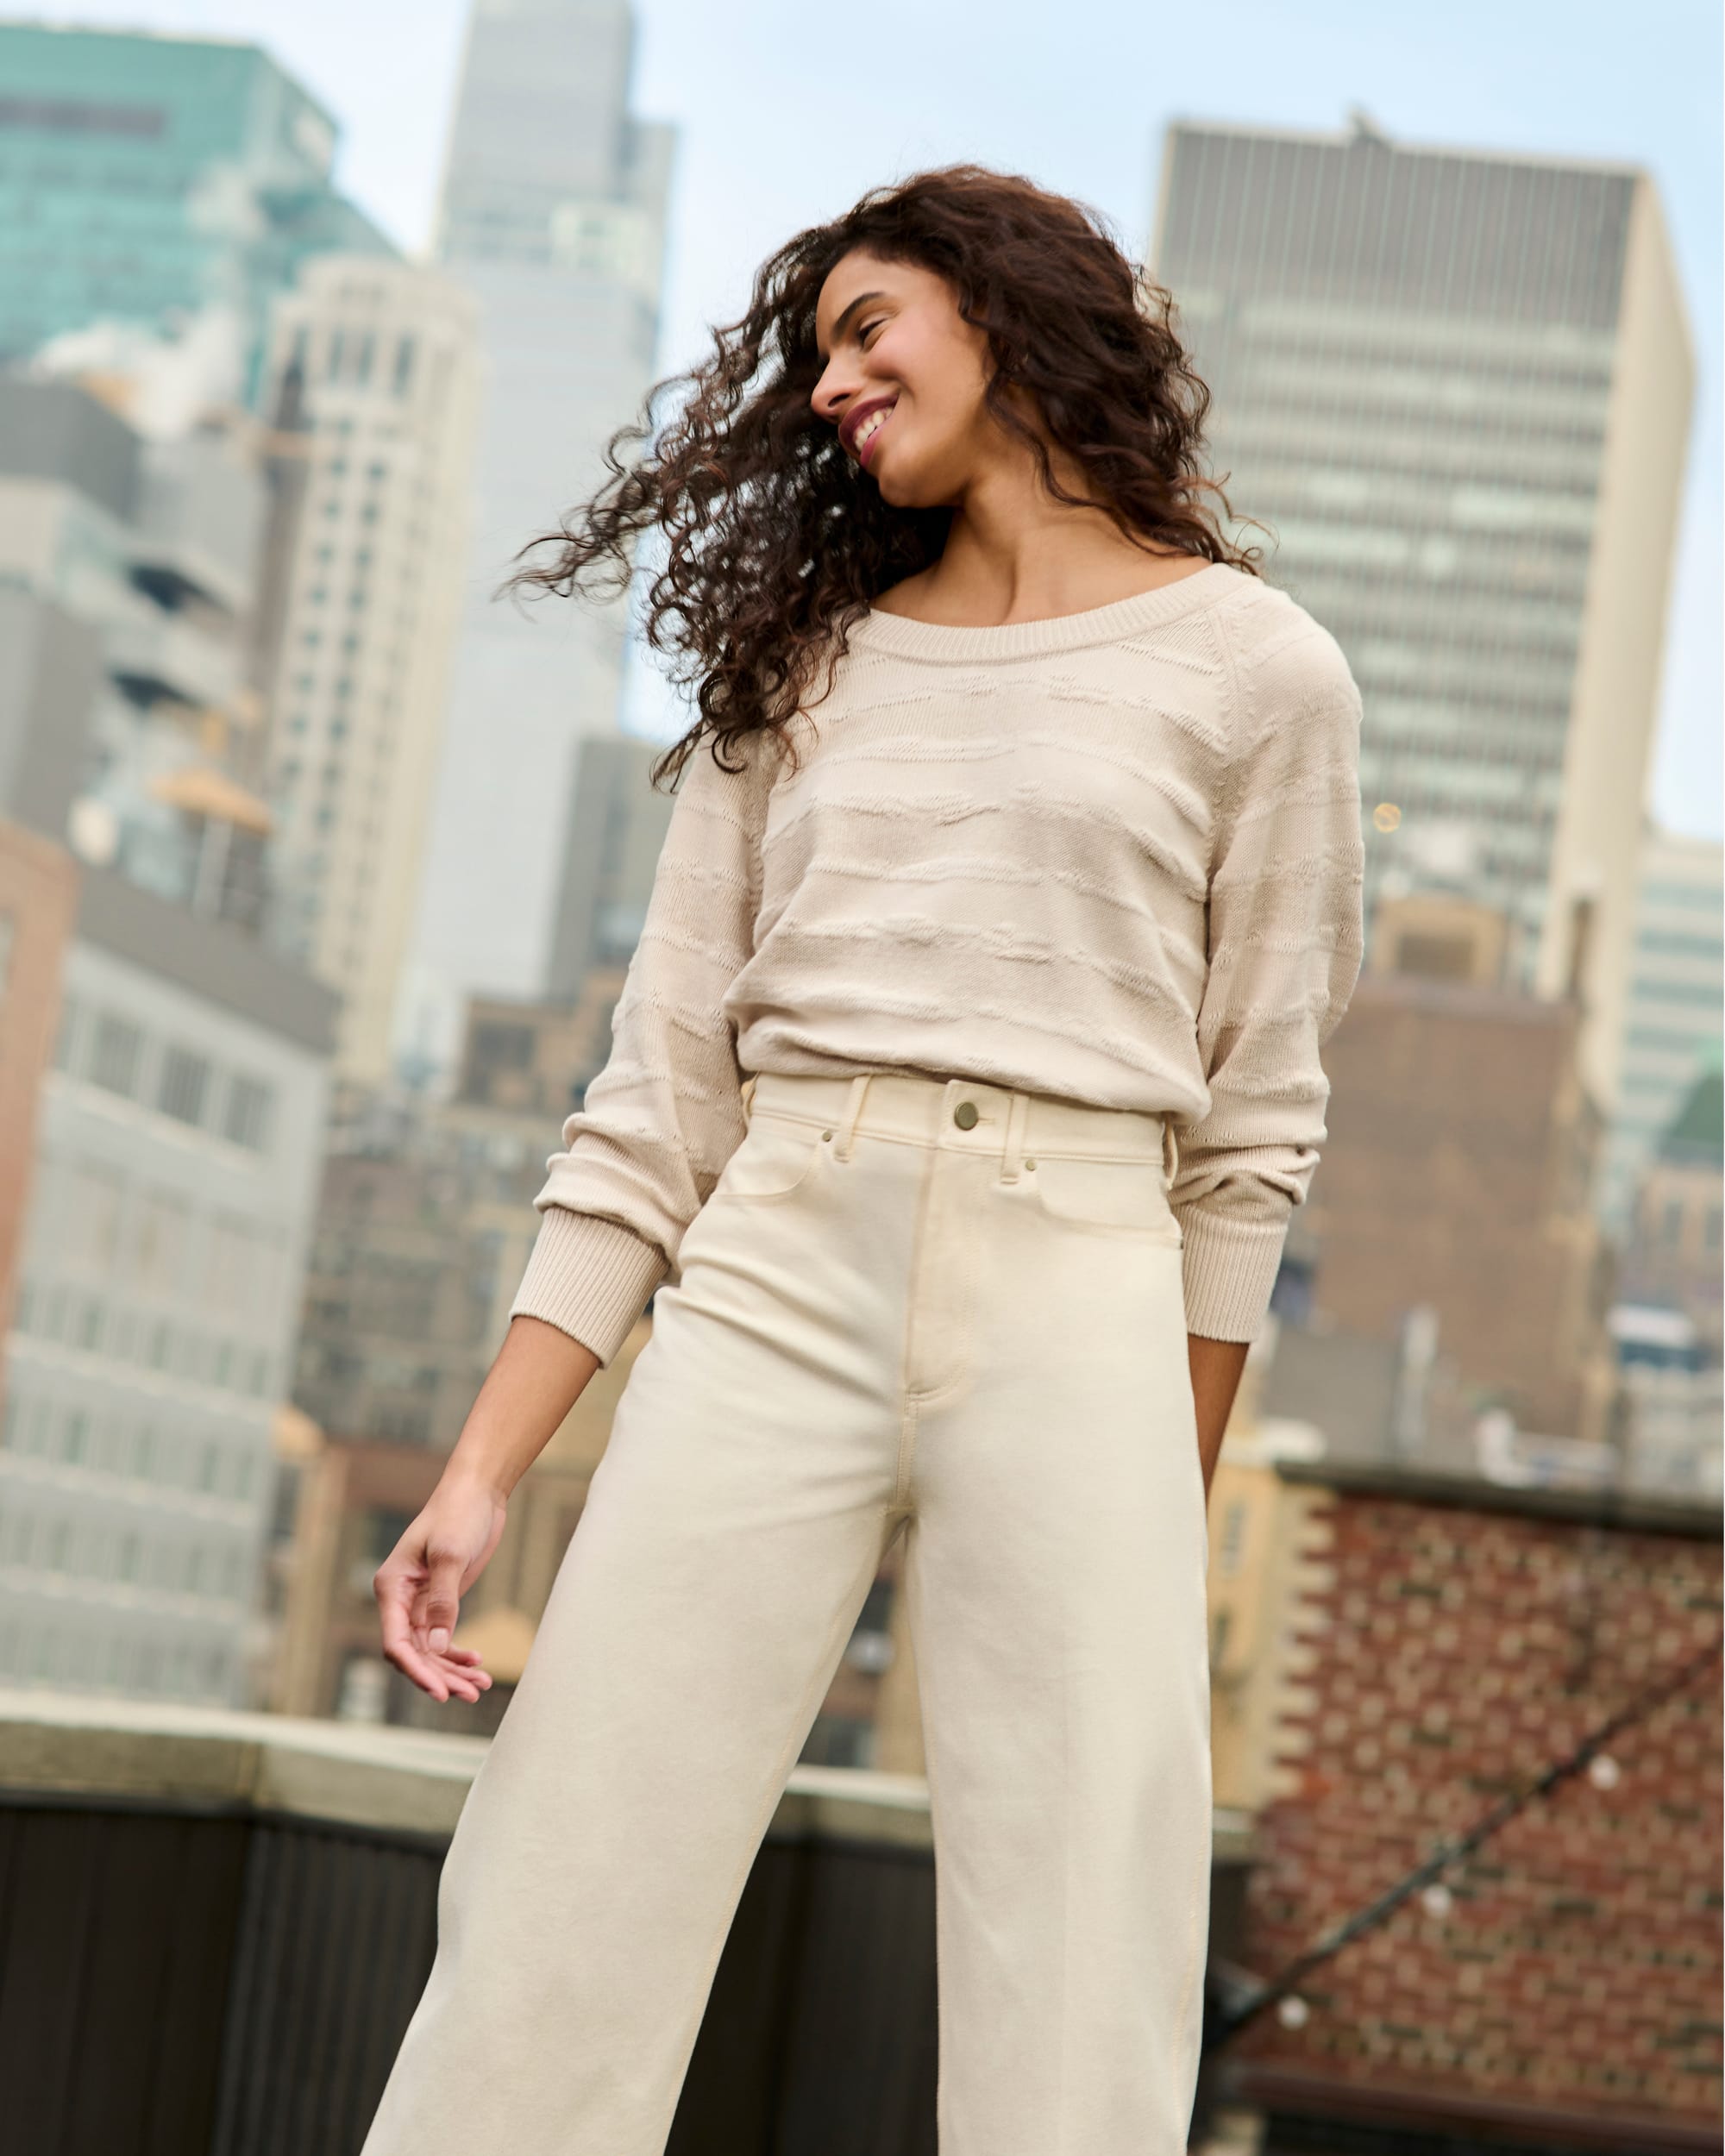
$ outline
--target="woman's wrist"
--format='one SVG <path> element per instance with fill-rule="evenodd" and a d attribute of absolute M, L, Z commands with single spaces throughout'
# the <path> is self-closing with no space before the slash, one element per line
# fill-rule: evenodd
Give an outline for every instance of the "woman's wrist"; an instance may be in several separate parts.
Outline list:
<path fill-rule="evenodd" d="M 480 1450 L 463 1457 L 464 1438 L 451 1454 L 439 1481 L 439 1491 L 464 1497 L 482 1496 L 500 1506 L 506 1506 L 524 1469 L 512 1469 L 507 1460 L 488 1457 Z"/>

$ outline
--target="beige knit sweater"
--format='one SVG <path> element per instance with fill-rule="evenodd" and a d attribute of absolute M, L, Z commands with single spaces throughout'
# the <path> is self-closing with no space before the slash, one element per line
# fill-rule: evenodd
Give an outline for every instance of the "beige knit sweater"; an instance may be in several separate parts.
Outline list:
<path fill-rule="evenodd" d="M 876 611 L 854 628 L 831 696 L 797 719 L 802 768 L 794 775 L 772 735 L 748 735 L 726 758 L 748 768 L 728 777 L 703 742 L 681 778 L 641 939 L 614 1015 L 613 1050 L 549 1162 L 537 1241 L 513 1309 L 556 1325 L 609 1363 L 632 1328 L 745 1129 L 740 1089 L 750 1072 L 844 1075 L 891 1070 L 963 1079 L 1175 1119 L 1187 1327 L 1211 1339 L 1250 1342 L 1261 1328 L 1293 1207 L 1305 1200 L 1318 1158 L 1329 1088 L 1319 1054 L 1351 999 L 1362 954 L 1358 693 L 1334 639 L 1284 592 L 1214 563 L 1161 589 L 1070 617 L 982 628 L 938 627 Z"/>

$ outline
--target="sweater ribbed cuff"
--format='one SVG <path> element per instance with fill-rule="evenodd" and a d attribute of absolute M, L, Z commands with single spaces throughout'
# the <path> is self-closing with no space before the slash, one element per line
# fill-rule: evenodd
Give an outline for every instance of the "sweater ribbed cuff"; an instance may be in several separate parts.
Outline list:
<path fill-rule="evenodd" d="M 670 1268 L 662 1252 L 631 1230 L 610 1220 L 553 1205 L 545 1209 L 530 1260 L 510 1314 L 537 1318 L 568 1333 L 608 1366 L 619 1351 Z"/>
<path fill-rule="evenodd" d="M 1187 1331 L 1200 1338 L 1250 1344 L 1262 1330 L 1287 1238 L 1287 1226 L 1248 1225 L 1220 1219 L 1194 1206 L 1176 1208 L 1183 1232 L 1183 1283 Z"/>

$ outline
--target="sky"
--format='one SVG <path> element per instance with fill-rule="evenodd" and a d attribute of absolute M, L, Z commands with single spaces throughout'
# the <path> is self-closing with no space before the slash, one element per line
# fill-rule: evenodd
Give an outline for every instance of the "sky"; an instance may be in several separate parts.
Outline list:
<path fill-rule="evenodd" d="M 1596 0 L 1451 0 L 1442 9 L 1364 0 L 875 0 L 864 9 L 781 0 L 638 0 L 635 110 L 680 128 L 660 373 L 678 372 L 702 355 L 709 324 L 740 312 L 756 264 L 796 229 L 842 210 L 867 188 L 924 166 L 967 159 L 1025 173 L 1101 210 L 1135 255 L 1147 245 L 1163 128 L 1176 118 L 1334 130 L 1358 103 L 1392 137 L 1415 143 L 1638 162 L 1657 179 L 1684 287 L 1698 375 L 1689 479 L 1677 545 L 1660 717 L 1648 805 L 1670 829 L 1722 836 L 1722 667 L 1719 595 L 1725 576 L 1721 383 L 1725 367 L 1721 198 L 1722 18 L 1716 0 L 1646 0 L 1633 14 Z M 347 191 L 410 251 L 428 243 L 466 21 L 465 0 L 37 0 L 36 20 L 254 39 L 326 103 L 344 131 L 338 174 Z"/>

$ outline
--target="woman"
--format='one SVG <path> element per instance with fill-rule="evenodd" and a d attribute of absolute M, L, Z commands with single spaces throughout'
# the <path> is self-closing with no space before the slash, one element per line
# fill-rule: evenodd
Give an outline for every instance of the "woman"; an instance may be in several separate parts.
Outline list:
<path fill-rule="evenodd" d="M 1218 536 L 1196 466 L 1207 397 L 1170 325 L 1171 307 L 1082 208 L 1019 179 L 961 166 L 880 191 L 773 256 L 663 440 L 610 479 L 532 579 L 568 592 L 656 526 L 669 552 L 650 592 L 649 634 L 698 689 L 699 716 L 606 1065 L 566 1126 L 510 1332 L 435 1496 L 377 1576 L 388 1658 L 436 1698 L 474 1698 L 489 1680 L 453 1639 L 459 1600 L 496 1546 L 511 1489 L 657 1291 L 654 1316 L 525 1674 L 467 1807 L 443 1873 L 439 1957 L 367 2145 L 368 2156 L 659 2156 L 741 1888 L 885 1551 L 901 1531 L 935 1823 L 944 2156 L 1170 2156 L 1184 2148 L 1199 2050 L 1210 1857 L 1206 1501 L 1231 1401 L 1326 1128 L 1320 1050 L 1352 994 L 1361 950 L 1357 690 L 1333 639 Z"/>

